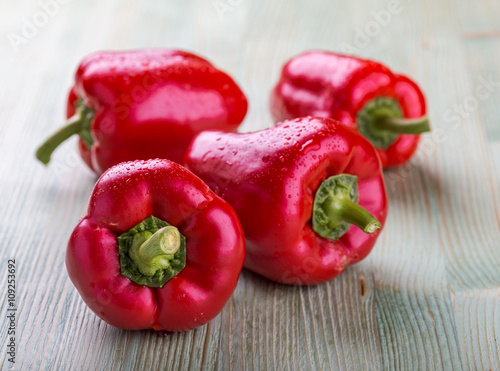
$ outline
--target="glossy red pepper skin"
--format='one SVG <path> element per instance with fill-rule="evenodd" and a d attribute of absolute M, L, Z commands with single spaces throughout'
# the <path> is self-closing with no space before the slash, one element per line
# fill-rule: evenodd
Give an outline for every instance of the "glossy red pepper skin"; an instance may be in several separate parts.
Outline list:
<path fill-rule="evenodd" d="M 381 230 L 367 235 L 354 225 L 337 241 L 322 238 L 310 228 L 314 195 L 320 183 L 329 176 L 344 173 L 358 176 L 359 203 L 383 224 L 387 213 L 387 200 L 380 162 L 372 145 L 353 130 L 330 119 L 306 117 L 281 123 L 274 127 L 257 132 L 242 134 L 209 131 L 201 133 L 194 139 L 186 154 L 185 163 L 188 168 L 201 178 L 218 194 L 232 205 L 239 217 L 245 233 L 247 253 L 245 267 L 275 281 L 289 284 L 308 285 L 323 283 L 340 274 L 348 265 L 356 263 L 366 257 L 373 247 Z"/>
<path fill-rule="evenodd" d="M 368 102 L 377 97 L 385 97 L 394 98 L 399 104 L 404 118 L 419 118 L 426 115 L 426 105 L 424 96 L 417 84 L 405 76 L 392 73 L 388 68 L 378 62 L 322 51 L 314 51 L 304 53 L 293 58 L 284 65 L 278 82 L 271 93 L 270 106 L 274 120 L 278 122 L 288 119 L 310 115 L 335 119 L 350 127 L 357 128 L 356 115 Z M 386 149 L 376 148 L 384 167 L 401 165 L 407 162 L 415 152 L 421 135 L 402 134 Z"/>
<path fill-rule="evenodd" d="M 82 61 L 75 75 L 75 84 L 68 97 L 67 114 L 68 119 L 75 114 L 75 102 L 80 98 L 96 113 L 90 129 L 94 142 L 90 148 L 80 138 L 78 146 L 81 155 L 87 165 L 95 172 L 99 174 L 108 168 L 121 162 L 139 159 L 164 158 L 180 163 L 191 140 L 197 133 L 209 129 L 235 131 L 244 118 L 247 110 L 247 101 L 242 91 L 230 76 L 219 70 L 206 60 L 193 54 L 176 50 L 140 50 L 123 52 L 103 52 L 90 55 Z"/>
<path fill-rule="evenodd" d="M 86 215 L 82 218 L 71 235 L 67 248 L 66 263 L 69 276 L 85 302 L 95 314 L 111 325 L 125 329 L 149 329 L 172 331 L 186 331 L 205 324 L 219 313 L 234 291 L 243 264 L 245 253 L 243 232 L 234 210 L 223 200 L 212 192 L 205 183 L 181 166 L 167 160 L 154 160 L 129 162 L 112 167 L 101 176 L 93 190 Z M 177 227 L 186 238 L 186 266 L 160 289 L 138 285 L 121 274 L 117 243 L 117 237 L 151 215 L 155 216 Z"/>

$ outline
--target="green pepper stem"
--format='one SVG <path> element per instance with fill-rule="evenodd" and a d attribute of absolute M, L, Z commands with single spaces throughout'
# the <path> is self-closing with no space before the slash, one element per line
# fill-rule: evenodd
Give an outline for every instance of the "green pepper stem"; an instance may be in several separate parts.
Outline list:
<path fill-rule="evenodd" d="M 168 226 L 160 229 L 156 232 L 141 245 L 138 252 L 141 259 L 146 260 L 151 260 L 157 256 L 162 255 L 175 254 L 180 247 L 180 234 L 177 228 L 172 226 Z"/>
<path fill-rule="evenodd" d="M 181 234 L 179 230 L 168 223 L 151 215 L 129 230 L 123 233 L 117 238 L 118 244 L 118 250 L 120 257 L 120 273 L 138 285 L 149 287 L 156 287 L 161 288 L 164 284 L 182 271 L 186 265 L 186 238 Z"/>
<path fill-rule="evenodd" d="M 147 276 L 152 276 L 159 270 L 169 268 L 172 255 L 178 251 L 181 245 L 181 235 L 177 228 L 173 226 L 167 226 L 160 229 L 150 236 L 140 245 L 133 245 L 128 253 L 133 261 L 134 260 L 137 265 L 140 272 Z"/>
<path fill-rule="evenodd" d="M 324 238 L 336 241 L 347 232 L 351 225 L 355 225 L 365 232 L 369 234 L 374 232 L 382 227 L 381 223 L 372 215 L 368 211 L 358 204 L 359 196 L 357 184 L 357 177 L 349 174 L 338 174 L 325 179 L 318 188 L 315 195 L 312 214 L 312 229 L 320 236 Z"/>
<path fill-rule="evenodd" d="M 429 131 L 431 130 L 429 120 L 427 116 L 423 116 L 419 118 L 413 119 L 409 119 L 384 116 L 386 117 L 381 117 L 374 121 L 374 124 L 377 129 L 382 130 L 388 131 L 399 134 L 418 134 Z"/>
<path fill-rule="evenodd" d="M 328 216 L 331 217 L 331 223 L 336 224 L 335 220 L 340 218 L 342 220 L 357 226 L 358 227 L 368 234 L 373 233 L 382 227 L 381 223 L 370 213 L 366 209 L 346 198 L 342 198 L 344 199 L 336 200 L 329 205 L 326 210 Z"/>
<path fill-rule="evenodd" d="M 84 128 L 86 121 L 79 113 L 77 113 L 67 120 L 67 124 L 60 129 L 51 136 L 37 149 L 36 154 L 36 158 L 44 164 L 47 165 L 50 161 L 51 155 L 56 148 L 62 143 L 70 137 L 75 134 L 79 134 Z"/>

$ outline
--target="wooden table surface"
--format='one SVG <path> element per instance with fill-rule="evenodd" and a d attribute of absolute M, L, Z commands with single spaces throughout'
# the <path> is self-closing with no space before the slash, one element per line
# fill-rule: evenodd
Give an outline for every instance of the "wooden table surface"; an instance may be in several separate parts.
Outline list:
<path fill-rule="evenodd" d="M 500 223 L 499 190 L 500 156 L 500 6 L 499 0 L 461 1 L 452 0 L 350 1 L 231 0 L 207 1 L 58 0 L 43 0 L 51 6 L 42 7 L 37 0 L 16 1 L 0 0 L 0 231 L 1 369 L 37 370 L 110 369 L 268 369 L 307 370 L 397 369 L 500 370 Z M 407 166 L 386 172 L 390 210 L 386 226 L 371 256 L 329 283 L 313 287 L 292 287 L 273 283 L 243 270 L 235 293 L 220 315 L 207 325 L 189 332 L 159 337 L 152 331 L 124 331 L 105 324 L 87 308 L 68 278 L 64 263 L 67 239 L 83 212 L 96 178 L 78 158 L 74 138 L 56 152 L 48 169 L 34 160 L 35 147 L 63 122 L 65 99 L 76 66 L 83 56 L 98 50 L 142 48 L 146 47 L 182 48 L 199 53 L 233 75 L 249 97 L 251 109 L 240 131 L 251 131 L 271 126 L 267 97 L 285 60 L 309 48 L 348 52 L 382 61 L 394 70 L 413 76 L 426 92 L 434 133 L 425 135 L 418 154 Z M 16 363 L 7 361 L 7 259 L 16 261 Z"/>

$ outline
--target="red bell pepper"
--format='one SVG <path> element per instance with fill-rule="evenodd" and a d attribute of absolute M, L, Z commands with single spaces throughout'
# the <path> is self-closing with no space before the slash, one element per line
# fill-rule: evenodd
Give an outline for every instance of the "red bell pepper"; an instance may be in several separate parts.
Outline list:
<path fill-rule="evenodd" d="M 199 134 L 194 140 L 186 153 L 185 165 L 203 180 L 219 195 L 233 206 L 242 224 L 245 233 L 247 253 L 245 267 L 275 281 L 289 284 L 306 285 L 322 283 L 331 279 L 342 272 L 349 265 L 355 263 L 366 257 L 373 247 L 387 214 L 387 200 L 381 166 L 374 148 L 367 140 L 353 130 L 331 119 L 307 117 L 281 123 L 274 127 L 257 132 L 243 134 L 208 131 Z"/>
<path fill-rule="evenodd" d="M 87 213 L 80 221 L 71 235 L 67 248 L 66 263 L 69 276 L 85 302 L 95 314 L 111 325 L 125 329 L 149 329 L 172 331 L 186 331 L 205 324 L 219 313 L 234 291 L 243 264 L 245 253 L 243 232 L 234 210 L 223 200 L 212 192 L 205 183 L 181 166 L 168 160 L 156 160 L 122 163 L 106 171 L 97 182 L 91 196 Z"/>
<path fill-rule="evenodd" d="M 208 129 L 235 131 L 245 116 L 247 108 L 247 100 L 237 84 L 225 73 L 217 69 L 207 61 L 193 54 L 175 50 L 140 50 L 136 51 L 95 53 L 84 59 L 76 72 L 75 83 L 69 94 L 67 109 L 68 124 L 47 140 L 37 151 L 37 158 L 45 164 L 49 163 L 51 154 L 56 147 L 73 134 L 80 134 L 78 148 L 83 159 L 92 170 L 99 174 L 108 168 L 121 162 L 139 159 L 164 158 L 180 162 L 192 138 L 201 131 Z"/>
<path fill-rule="evenodd" d="M 392 73 L 388 68 L 381 64 L 373 61 L 321 51 L 315 51 L 302 54 L 292 59 L 283 67 L 279 81 L 272 92 L 270 103 L 272 114 L 276 122 L 287 119 L 309 115 L 332 118 L 356 129 L 376 147 L 384 167 L 401 165 L 408 161 L 415 152 L 420 138 L 418 134 L 430 130 L 424 97 L 417 84 L 405 76 Z"/>

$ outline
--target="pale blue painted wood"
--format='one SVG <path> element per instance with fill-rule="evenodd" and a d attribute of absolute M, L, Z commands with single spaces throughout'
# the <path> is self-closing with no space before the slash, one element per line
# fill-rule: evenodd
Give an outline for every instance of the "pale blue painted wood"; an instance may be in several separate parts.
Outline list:
<path fill-rule="evenodd" d="M 219 1 L 69 1 L 16 54 L 11 50 L 6 33 L 20 31 L 24 17 L 31 17 L 41 9 L 37 1 L 11 2 L 0 0 L 0 47 L 0 158 L 0 267 L 11 257 L 16 258 L 18 290 L 17 369 L 181 369 L 373 369 L 500 369 L 500 269 L 500 215 L 499 206 L 500 142 L 500 86 L 459 122 L 450 120 L 449 110 L 473 97 L 480 77 L 500 82 L 500 2 L 493 0 L 471 2 L 446 0 L 402 1 L 395 7 L 382 0 L 368 4 L 362 1 L 221 1 L 232 6 L 220 17 L 213 6 Z M 359 55 L 380 60 L 396 70 L 413 76 L 427 93 L 434 134 L 424 136 L 419 155 L 406 168 L 386 171 L 390 208 L 387 226 L 371 256 L 328 284 L 309 288 L 279 286 L 244 270 L 234 296 L 220 315 L 208 325 L 190 332 L 160 338 L 151 332 L 128 332 L 105 325 L 88 310 L 67 278 L 64 263 L 65 243 L 84 208 L 95 178 L 78 160 L 73 140 L 57 152 L 49 169 L 34 162 L 33 153 L 38 143 L 62 122 L 65 97 L 76 65 L 83 56 L 98 49 L 128 49 L 141 47 L 177 47 L 198 52 L 233 74 L 250 98 L 250 112 L 241 130 L 257 130 L 271 125 L 267 104 L 268 94 L 285 60 L 305 50 L 318 48 L 338 51 L 353 46 Z M 391 18 L 362 43 L 354 38 L 373 24 L 376 14 Z M 0 368 L 8 369 L 10 365 L 2 355 Z M 0 274 L 0 287 L 6 287 L 6 274 Z M 0 339 L 6 340 L 6 326 L 0 327 Z M 0 302 L 6 303 L 6 291 L 0 290 Z"/>

